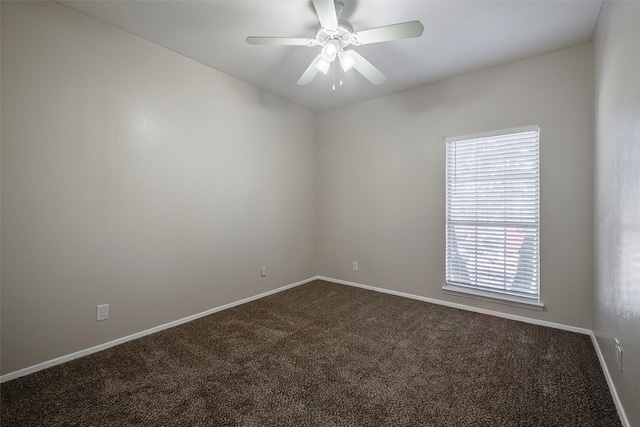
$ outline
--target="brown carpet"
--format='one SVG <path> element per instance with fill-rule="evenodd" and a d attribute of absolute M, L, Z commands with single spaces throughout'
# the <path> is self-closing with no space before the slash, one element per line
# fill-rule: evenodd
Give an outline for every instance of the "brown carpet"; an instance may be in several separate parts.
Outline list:
<path fill-rule="evenodd" d="M 589 336 L 542 327 L 325 282 L 316 282 L 304 285 L 9 382 L 1 385 L 2 426 L 391 426 L 620 426 L 618 417 Z"/>

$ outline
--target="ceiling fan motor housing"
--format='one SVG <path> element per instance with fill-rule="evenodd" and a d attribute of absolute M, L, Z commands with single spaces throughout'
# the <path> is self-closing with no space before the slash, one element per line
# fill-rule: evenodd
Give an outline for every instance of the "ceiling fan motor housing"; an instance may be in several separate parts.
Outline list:
<path fill-rule="evenodd" d="M 353 43 L 354 38 L 351 27 L 349 23 L 341 20 L 340 25 L 336 30 L 332 30 L 324 28 L 319 29 L 316 35 L 316 39 L 318 43 L 323 46 L 328 42 L 332 40 L 336 40 L 340 42 L 341 47 L 345 47 Z"/>

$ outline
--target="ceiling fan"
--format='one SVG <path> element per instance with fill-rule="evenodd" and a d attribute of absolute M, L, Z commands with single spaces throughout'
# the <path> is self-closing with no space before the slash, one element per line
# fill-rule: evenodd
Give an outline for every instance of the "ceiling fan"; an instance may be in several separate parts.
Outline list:
<path fill-rule="evenodd" d="M 356 46 L 421 36 L 425 27 L 418 20 L 395 24 L 354 32 L 350 22 L 340 18 L 344 5 L 341 1 L 327 0 L 313 0 L 313 4 L 320 23 L 320 28 L 317 32 L 315 38 L 265 37 L 250 36 L 245 40 L 251 45 L 282 45 L 316 47 L 321 46 L 321 51 L 315 58 L 304 72 L 298 81 L 297 85 L 309 85 L 318 72 L 327 73 L 337 57 L 343 72 L 354 68 L 375 85 L 382 83 L 386 80 L 386 76 L 356 51 L 352 49 L 344 49 L 351 45 Z"/>

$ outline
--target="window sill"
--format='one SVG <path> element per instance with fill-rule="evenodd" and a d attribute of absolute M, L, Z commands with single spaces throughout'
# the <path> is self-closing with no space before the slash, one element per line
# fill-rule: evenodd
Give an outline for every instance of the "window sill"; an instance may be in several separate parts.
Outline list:
<path fill-rule="evenodd" d="M 534 301 L 514 296 L 504 295 L 488 292 L 470 289 L 453 285 L 446 285 L 442 287 L 445 294 L 460 296 L 485 301 L 493 302 L 506 305 L 540 311 L 544 311 L 544 305 L 542 302 Z"/>

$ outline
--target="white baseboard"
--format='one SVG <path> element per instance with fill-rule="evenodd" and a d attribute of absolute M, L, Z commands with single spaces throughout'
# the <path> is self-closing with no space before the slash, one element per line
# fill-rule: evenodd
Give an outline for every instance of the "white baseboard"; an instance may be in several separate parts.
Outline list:
<path fill-rule="evenodd" d="M 317 276 L 304 280 L 234 302 L 220 306 L 180 319 L 164 324 L 130 335 L 92 347 L 28 367 L 0 376 L 0 383 L 8 381 L 69 361 L 94 353 L 104 350 L 117 345 L 143 337 L 163 330 L 183 324 L 211 314 L 243 304 L 298 286 L 317 280 Z"/>
<path fill-rule="evenodd" d="M 370 290 L 455 308 L 538 325 L 589 335 L 591 338 L 620 418 L 623 427 L 630 427 L 625 411 L 620 401 L 615 387 L 594 333 L 590 330 L 562 324 L 524 317 L 465 305 L 372 286 L 321 276 L 316 276 L 250 297 L 217 307 L 118 339 L 67 355 L 0 376 L 0 383 L 8 381 L 69 361 L 130 341 L 176 326 L 180 325 L 199 318 L 252 301 L 298 286 L 317 280 L 321 280 Z"/>
<path fill-rule="evenodd" d="M 594 332 L 592 331 L 590 335 L 599 360 L 611 394 L 613 400 L 618 412 L 619 417 L 623 427 L 630 427 L 630 424 L 618 395 L 614 384 L 603 355 Z"/>
<path fill-rule="evenodd" d="M 594 346 L 599 359 L 600 364 L 603 371 L 613 400 L 623 427 L 630 427 L 625 411 L 619 398 L 615 387 L 593 331 L 588 329 L 530 318 L 498 312 L 491 310 L 473 307 L 465 305 L 406 293 L 352 282 L 320 276 L 316 279 L 351 286 L 408 298 L 409 298 L 454 308 L 491 315 L 532 324 L 554 328 L 587 335 L 591 337 Z"/>
<path fill-rule="evenodd" d="M 557 323 L 510 314 L 482 308 L 478 308 L 462 304 L 445 301 L 397 291 L 336 279 L 326 277 L 318 276 L 317 279 L 340 284 L 357 287 L 375 291 L 413 299 L 454 308 L 475 312 L 537 325 L 549 327 L 587 335 L 591 335 L 592 331 L 588 329 Z"/>

